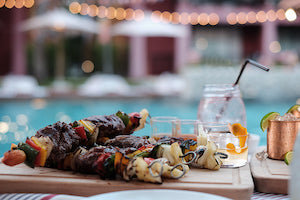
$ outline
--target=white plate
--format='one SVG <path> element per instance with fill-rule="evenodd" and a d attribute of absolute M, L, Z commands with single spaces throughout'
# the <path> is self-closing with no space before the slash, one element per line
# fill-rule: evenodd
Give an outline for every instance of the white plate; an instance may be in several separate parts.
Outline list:
<path fill-rule="evenodd" d="M 101 195 L 92 196 L 85 199 L 89 200 L 230 200 L 227 198 L 223 197 L 211 194 L 210 194 L 199 192 L 180 190 L 157 189 L 156 189 L 151 189 L 147 190 L 131 190 L 115 192 L 100 194 Z"/>

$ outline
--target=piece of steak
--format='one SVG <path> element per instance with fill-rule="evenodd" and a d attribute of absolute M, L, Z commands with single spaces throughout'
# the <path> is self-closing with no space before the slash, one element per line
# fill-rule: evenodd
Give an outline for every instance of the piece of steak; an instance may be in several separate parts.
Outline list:
<path fill-rule="evenodd" d="M 70 125 L 60 121 L 55 123 L 53 125 L 49 125 L 37 131 L 36 136 L 35 134 L 36 137 L 47 136 L 52 140 L 53 144 L 53 148 L 50 155 L 47 160 L 45 166 L 48 167 L 52 167 L 59 168 L 59 165 L 62 164 L 67 155 L 72 152 L 77 148 L 78 148 L 80 141 L 80 136 L 77 135 L 75 131 L 72 127 L 71 125 Z"/>
<path fill-rule="evenodd" d="M 114 114 L 112 115 L 94 116 L 89 117 L 84 119 L 85 120 L 91 121 L 99 129 L 98 138 L 103 137 L 113 138 L 118 135 L 122 135 L 125 129 L 125 126 L 123 122 L 119 117 Z"/>
<path fill-rule="evenodd" d="M 123 148 L 132 147 L 137 149 L 143 146 L 149 145 L 150 143 L 147 138 L 131 135 L 119 135 L 114 138 L 107 141 L 106 141 L 105 145 L 109 145 L 114 146 L 121 148 Z"/>

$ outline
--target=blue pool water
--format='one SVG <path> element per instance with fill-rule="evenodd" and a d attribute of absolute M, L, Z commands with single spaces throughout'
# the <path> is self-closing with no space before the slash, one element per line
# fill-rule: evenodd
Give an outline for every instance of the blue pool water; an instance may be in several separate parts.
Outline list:
<path fill-rule="evenodd" d="M 110 99 L 102 100 L 97 99 L 63 100 L 48 100 L 42 99 L 26 100 L 0 101 L 0 156 L 9 149 L 11 143 L 17 143 L 26 139 L 26 137 L 34 135 L 37 130 L 57 121 L 61 121 L 70 122 L 94 115 L 107 115 L 115 113 L 119 110 L 129 113 L 135 111 L 139 111 L 144 108 L 148 109 L 151 116 L 176 116 L 183 119 L 196 119 L 197 113 L 198 102 L 186 102 L 181 100 L 171 99 L 147 99 L 125 100 Z M 260 145 L 266 145 L 266 133 L 263 133 L 260 128 L 260 120 L 265 114 L 272 111 L 276 111 L 283 114 L 294 104 L 296 100 L 283 102 L 263 103 L 252 101 L 245 101 L 247 116 L 247 127 L 249 133 L 257 134 L 261 136 Z M 147 124 L 146 127 L 134 134 L 141 136 L 150 134 L 150 128 Z"/>

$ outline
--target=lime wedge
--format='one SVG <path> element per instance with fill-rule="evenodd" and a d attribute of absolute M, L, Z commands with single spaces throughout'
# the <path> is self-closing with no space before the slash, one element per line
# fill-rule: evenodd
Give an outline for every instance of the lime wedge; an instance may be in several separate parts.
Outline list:
<path fill-rule="evenodd" d="M 300 111 L 300 110 L 299 110 L 300 106 L 299 104 L 295 104 L 297 105 L 294 105 L 290 108 L 289 109 L 287 112 L 288 113 L 293 113 L 293 111 L 298 111 Z"/>
<path fill-rule="evenodd" d="M 263 132 L 267 129 L 269 124 L 269 120 L 273 120 L 274 119 L 278 116 L 281 115 L 277 112 L 271 112 L 267 114 L 266 114 L 262 119 L 260 123 L 260 126 Z"/>
<path fill-rule="evenodd" d="M 293 151 L 290 151 L 286 153 L 284 157 L 284 160 L 287 165 L 289 165 L 291 162 L 293 158 Z"/>

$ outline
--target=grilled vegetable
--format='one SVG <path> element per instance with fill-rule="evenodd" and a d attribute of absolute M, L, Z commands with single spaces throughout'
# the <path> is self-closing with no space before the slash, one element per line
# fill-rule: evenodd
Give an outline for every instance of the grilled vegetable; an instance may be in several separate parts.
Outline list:
<path fill-rule="evenodd" d="M 155 171 L 151 171 L 154 175 L 155 176 L 151 175 L 147 162 L 141 157 L 136 157 L 130 161 L 124 173 L 124 179 L 128 181 L 135 177 L 137 177 L 138 180 L 152 183 L 156 183 L 160 184 L 162 183 L 162 179 L 160 175 L 159 177 L 159 172 Z"/>
<path fill-rule="evenodd" d="M 40 152 L 29 145 L 29 144 L 21 142 L 21 143 L 18 144 L 18 149 L 23 150 L 25 152 L 26 156 L 25 164 L 29 166 L 30 167 L 34 168 L 35 164 L 35 162 L 36 158 L 39 153 Z"/>
<path fill-rule="evenodd" d="M 196 152 L 196 156 L 194 160 L 191 164 L 191 166 L 198 168 L 204 168 L 213 170 L 217 170 L 221 168 L 222 162 L 219 155 L 217 153 L 217 147 L 214 142 L 209 141 L 207 145 L 205 146 L 198 146 L 195 152 Z"/>
<path fill-rule="evenodd" d="M 26 159 L 26 155 L 24 151 L 23 150 L 19 150 L 18 149 L 14 150 L 10 150 L 4 153 L 4 156 L 2 160 L 3 163 L 9 166 L 13 166 L 23 163 Z"/>

